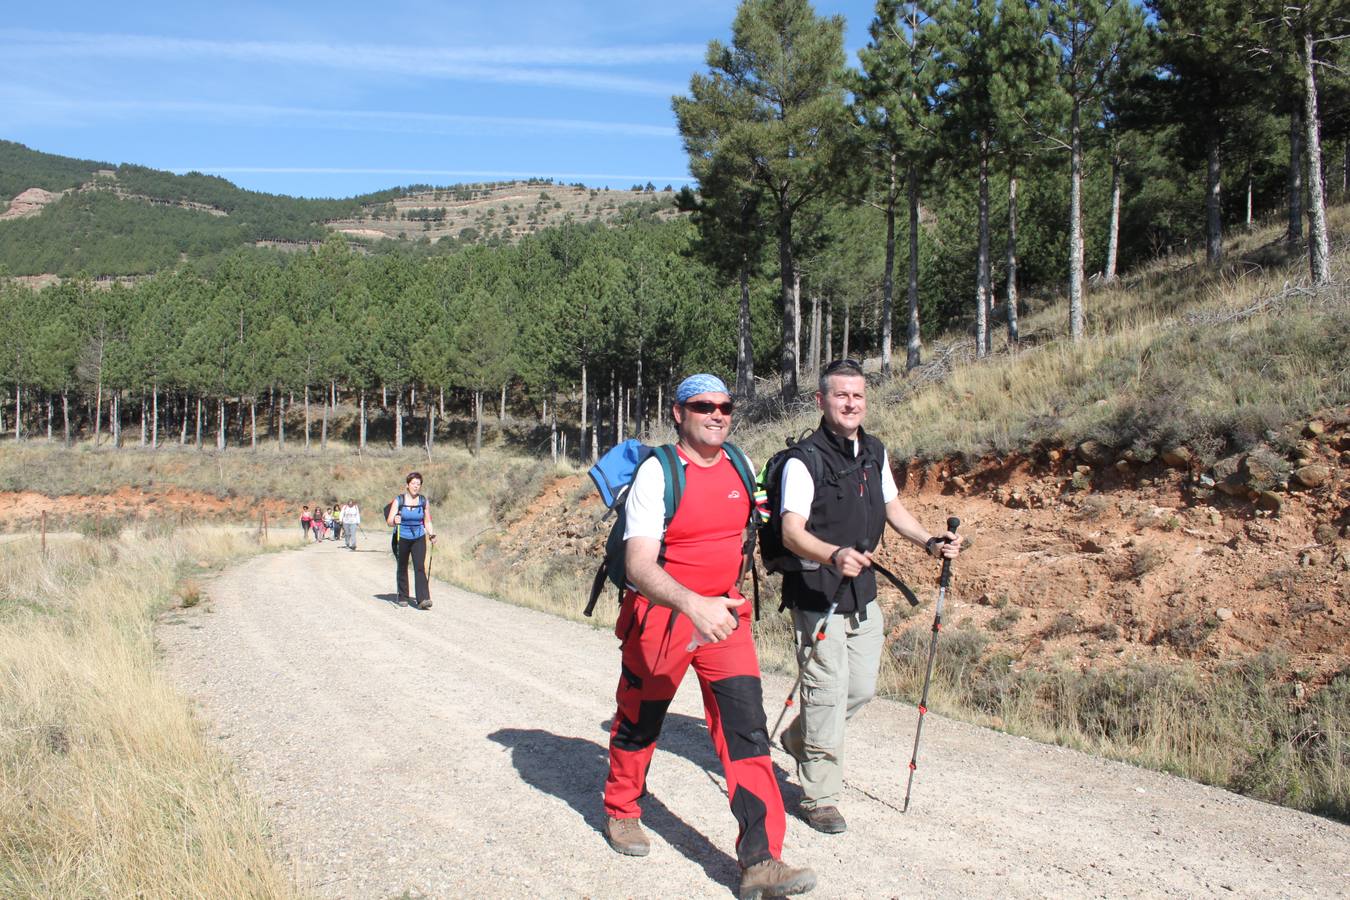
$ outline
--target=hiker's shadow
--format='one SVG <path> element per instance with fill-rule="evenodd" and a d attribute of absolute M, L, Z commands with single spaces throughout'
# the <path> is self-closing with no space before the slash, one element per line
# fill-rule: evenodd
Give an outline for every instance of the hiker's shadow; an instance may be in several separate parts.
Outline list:
<path fill-rule="evenodd" d="M 396 593 L 383 593 L 374 595 L 374 599 L 382 601 L 394 606 L 399 606 L 399 595 Z"/>
<path fill-rule="evenodd" d="M 511 750 L 513 763 L 525 782 L 568 803 L 597 834 L 603 834 L 605 815 L 600 794 L 608 767 L 608 747 L 584 739 L 558 736 L 542 730 L 505 728 L 488 735 L 491 739 Z M 642 798 L 642 823 L 676 849 L 700 865 L 709 879 L 733 889 L 738 882 L 740 869 L 736 860 L 718 848 L 706 837 L 675 815 L 655 796 L 648 794 Z M 712 765 L 718 764 L 714 755 Z"/>

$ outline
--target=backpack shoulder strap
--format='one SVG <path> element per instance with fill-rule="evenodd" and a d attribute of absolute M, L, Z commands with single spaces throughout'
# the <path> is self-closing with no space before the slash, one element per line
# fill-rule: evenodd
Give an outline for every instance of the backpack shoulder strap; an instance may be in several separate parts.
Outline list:
<path fill-rule="evenodd" d="M 723 448 L 746 488 L 753 501 L 757 483 L 757 476 L 752 470 L 749 460 L 743 452 L 732 443 L 724 443 Z"/>
<path fill-rule="evenodd" d="M 661 465 L 664 477 L 665 489 L 664 495 L 665 523 L 667 527 L 673 519 L 685 489 L 685 475 L 683 466 L 673 445 L 668 444 L 655 447 L 653 453 Z"/>

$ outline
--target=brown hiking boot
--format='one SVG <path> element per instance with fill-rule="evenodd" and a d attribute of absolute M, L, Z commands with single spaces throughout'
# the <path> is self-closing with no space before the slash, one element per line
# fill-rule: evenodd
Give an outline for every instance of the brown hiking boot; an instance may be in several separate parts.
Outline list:
<path fill-rule="evenodd" d="M 845 832 L 848 828 L 845 819 L 835 806 L 823 806 L 810 809 L 802 808 L 802 818 L 815 830 L 827 834 L 836 834 Z"/>
<path fill-rule="evenodd" d="M 612 849 L 621 854 L 631 856 L 646 856 L 650 851 L 650 842 L 641 825 L 639 818 L 621 818 L 607 817 L 604 833 L 606 839 Z"/>
<path fill-rule="evenodd" d="M 740 900 L 759 900 L 763 897 L 776 897 L 806 893 L 816 887 L 816 874 L 811 868 L 792 868 L 778 859 L 768 859 L 743 869 L 738 894 Z"/>

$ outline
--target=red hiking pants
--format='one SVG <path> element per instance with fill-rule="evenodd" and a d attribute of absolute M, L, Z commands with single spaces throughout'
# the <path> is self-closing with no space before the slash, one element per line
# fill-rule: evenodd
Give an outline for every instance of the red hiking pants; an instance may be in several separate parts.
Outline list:
<path fill-rule="evenodd" d="M 725 773 L 731 809 L 738 822 L 737 855 L 742 868 L 780 855 L 785 827 L 784 807 L 770 759 L 759 667 L 751 633 L 749 604 L 740 607 L 740 625 L 729 639 L 687 650 L 694 632 L 689 620 L 630 591 L 625 597 L 615 631 L 622 641 L 622 671 L 617 691 L 617 708 L 610 735 L 610 764 L 603 801 L 608 816 L 631 819 L 641 815 L 639 801 L 666 711 L 691 663 L 700 682 L 708 728 Z"/>

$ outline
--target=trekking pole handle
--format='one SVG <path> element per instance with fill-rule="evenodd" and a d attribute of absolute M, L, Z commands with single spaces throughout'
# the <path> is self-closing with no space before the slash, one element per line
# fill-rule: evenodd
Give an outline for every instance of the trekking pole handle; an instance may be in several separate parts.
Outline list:
<path fill-rule="evenodd" d="M 949 586 L 951 567 L 951 557 L 944 557 L 940 581 L 940 586 L 945 589 Z M 954 516 L 947 519 L 947 531 L 955 534 L 960 525 L 960 519 Z M 944 539 L 944 543 L 948 543 L 951 541 Z"/>

